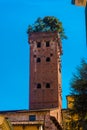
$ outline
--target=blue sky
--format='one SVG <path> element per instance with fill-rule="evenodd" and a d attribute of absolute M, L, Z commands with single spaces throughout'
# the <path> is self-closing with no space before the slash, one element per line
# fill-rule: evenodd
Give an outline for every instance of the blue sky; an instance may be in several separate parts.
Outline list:
<path fill-rule="evenodd" d="M 86 58 L 87 54 L 86 42 L 85 35 L 85 8 L 83 7 L 79 7 L 72 5 L 71 4 L 71 0 L 42 0 L 44 1 L 38 0 L 31 0 L 33 1 L 25 0 L 0 0 L 0 110 L 11 110 L 24 109 L 28 109 L 29 87 L 29 52 L 28 37 L 26 33 L 29 24 L 33 24 L 35 20 L 39 17 L 43 18 L 45 16 L 54 16 L 58 18 L 63 24 L 64 29 L 68 39 L 62 41 L 63 52 L 62 59 L 62 90 L 63 108 L 67 107 L 66 106 L 66 97 L 69 93 L 70 83 L 72 77 L 72 73 L 76 70 L 77 65 L 79 65 L 82 58 Z"/>

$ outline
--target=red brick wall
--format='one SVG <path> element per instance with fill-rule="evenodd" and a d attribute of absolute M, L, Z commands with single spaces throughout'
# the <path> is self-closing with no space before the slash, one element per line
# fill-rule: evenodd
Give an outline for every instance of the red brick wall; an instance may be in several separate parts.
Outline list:
<path fill-rule="evenodd" d="M 61 72 L 59 71 L 60 67 L 60 62 L 61 46 L 57 33 L 51 33 L 45 32 L 47 33 L 33 33 L 29 36 L 30 50 L 30 109 L 35 109 L 48 108 L 52 108 L 59 107 L 59 104 L 61 104 L 61 90 L 60 92 L 61 84 Z M 38 49 L 37 45 L 39 41 L 41 43 L 41 47 L 39 48 Z M 46 42 L 49 41 L 50 46 L 48 47 L 46 47 Z M 50 58 L 50 62 L 46 62 L 46 58 L 48 57 Z M 37 84 L 39 83 L 41 84 L 41 88 L 37 88 Z M 50 84 L 50 88 L 46 88 L 46 84 L 48 83 Z M 37 58 L 40 58 L 41 60 L 42 61 L 37 63 Z"/>

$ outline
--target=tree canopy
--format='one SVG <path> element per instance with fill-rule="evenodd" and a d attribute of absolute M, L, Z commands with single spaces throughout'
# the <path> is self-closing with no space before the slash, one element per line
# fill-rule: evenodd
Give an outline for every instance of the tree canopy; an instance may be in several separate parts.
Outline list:
<path fill-rule="evenodd" d="M 74 114 L 78 114 L 79 121 L 78 119 L 78 121 L 80 125 L 82 125 L 81 127 L 84 128 L 84 124 L 83 126 L 84 122 L 86 122 L 87 124 L 87 63 L 84 59 L 83 61 L 82 59 L 81 64 L 78 68 L 77 66 L 77 73 L 73 75 L 73 78 L 71 84 L 71 95 L 75 96 L 74 97 L 74 102 L 72 112 Z"/>
<path fill-rule="evenodd" d="M 81 64 L 77 69 L 77 73 L 73 75 L 73 78 L 71 84 L 71 94 L 78 95 L 87 94 L 87 64 L 85 60 L 83 60 L 82 59 Z"/>
<path fill-rule="evenodd" d="M 28 34 L 32 32 L 58 32 L 60 35 L 61 39 L 66 39 L 67 37 L 65 35 L 64 30 L 62 24 L 63 23 L 59 21 L 56 17 L 52 16 L 47 16 L 43 18 L 38 17 L 40 18 L 37 18 L 37 19 L 33 25 L 29 25 L 27 32 Z"/>

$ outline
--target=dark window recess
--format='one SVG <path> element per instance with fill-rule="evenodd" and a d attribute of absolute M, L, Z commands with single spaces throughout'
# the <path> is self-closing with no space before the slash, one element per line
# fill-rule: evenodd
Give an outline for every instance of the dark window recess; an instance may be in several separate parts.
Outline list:
<path fill-rule="evenodd" d="M 46 62 L 50 62 L 50 57 L 47 57 L 46 60 Z"/>
<path fill-rule="evenodd" d="M 36 116 L 34 115 L 29 115 L 29 121 L 35 121 L 36 120 Z"/>
<path fill-rule="evenodd" d="M 41 62 L 41 59 L 39 58 L 37 58 L 37 62 Z"/>
<path fill-rule="evenodd" d="M 50 55 L 51 56 L 53 56 L 52 52 Z"/>
<path fill-rule="evenodd" d="M 37 45 L 38 48 L 42 47 L 41 46 L 41 42 L 38 42 Z"/>
<path fill-rule="evenodd" d="M 49 47 L 50 45 L 49 41 L 46 42 L 46 47 Z"/>
<path fill-rule="evenodd" d="M 50 88 L 50 83 L 47 83 L 46 86 L 46 88 Z"/>
<path fill-rule="evenodd" d="M 36 58 L 36 55 L 34 55 L 34 58 Z"/>
<path fill-rule="evenodd" d="M 39 82 L 37 85 L 37 88 L 41 88 L 41 84 Z"/>

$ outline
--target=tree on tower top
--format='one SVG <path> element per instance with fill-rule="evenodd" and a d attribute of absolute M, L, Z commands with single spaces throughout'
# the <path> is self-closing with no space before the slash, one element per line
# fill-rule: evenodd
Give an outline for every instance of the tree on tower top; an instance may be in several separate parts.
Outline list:
<path fill-rule="evenodd" d="M 32 32 L 58 32 L 60 35 L 61 39 L 66 39 L 67 37 L 65 35 L 64 30 L 62 24 L 63 23 L 59 21 L 56 17 L 52 16 L 47 16 L 43 18 L 43 19 L 39 17 L 38 19 L 37 17 L 37 19 L 33 25 L 29 25 L 27 32 L 29 34 Z"/>

